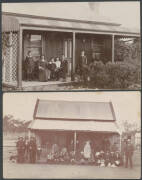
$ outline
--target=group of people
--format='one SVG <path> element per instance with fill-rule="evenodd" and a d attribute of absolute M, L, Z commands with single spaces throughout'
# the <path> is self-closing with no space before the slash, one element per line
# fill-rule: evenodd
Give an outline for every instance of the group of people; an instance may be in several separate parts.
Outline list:
<path fill-rule="evenodd" d="M 50 163 L 61 163 L 69 163 L 86 164 L 94 164 L 94 165 L 102 167 L 102 166 L 115 167 L 122 165 L 122 159 L 121 155 L 119 151 L 114 151 L 110 152 L 107 148 L 106 151 L 100 150 L 102 151 L 95 151 L 91 146 L 90 141 L 86 141 L 86 142 L 81 150 L 81 151 L 76 150 L 76 153 L 75 151 L 71 151 L 66 147 L 64 147 L 60 149 L 58 145 L 57 144 L 53 144 L 50 152 L 47 157 L 47 162 Z"/>
<path fill-rule="evenodd" d="M 40 58 L 40 60 L 35 61 L 33 57 L 32 56 L 31 51 L 28 51 L 28 53 L 24 61 L 23 62 L 23 74 L 24 80 L 30 81 L 37 80 L 43 82 L 45 82 L 51 80 L 58 80 L 61 78 L 65 81 L 67 76 L 68 64 L 67 60 L 66 60 L 64 55 L 63 54 L 61 58 L 57 57 L 55 58 L 51 58 L 49 62 L 46 60 L 44 55 L 43 54 Z"/>
<path fill-rule="evenodd" d="M 132 144 L 130 139 L 125 140 L 125 147 L 124 145 L 123 153 L 119 151 L 116 147 L 115 142 L 114 144 L 110 146 L 106 139 L 104 142 L 104 146 L 101 147 L 105 147 L 99 150 L 92 148 L 91 143 L 90 141 L 86 141 L 84 144 L 83 148 L 79 150 L 78 149 L 74 150 L 74 147 L 70 149 L 64 146 L 65 147 L 59 147 L 59 145 L 55 143 L 53 143 L 49 153 L 49 150 L 46 156 L 47 163 L 67 163 L 88 164 L 93 164 L 97 166 L 104 167 L 117 167 L 123 165 L 127 168 L 129 162 L 131 168 L 133 167 L 132 158 L 134 150 L 134 148 Z M 36 161 L 41 159 L 40 158 L 42 153 L 42 148 L 39 146 L 37 146 L 36 139 L 35 137 L 31 137 L 29 141 L 27 137 L 24 139 L 23 137 L 19 137 L 17 143 L 16 142 L 17 152 L 17 162 L 20 163 L 28 162 L 31 163 L 36 163 Z"/>
<path fill-rule="evenodd" d="M 34 163 L 36 162 L 37 150 L 37 146 L 35 137 L 31 137 L 29 141 L 28 138 L 29 137 L 22 138 L 24 137 L 19 137 L 17 143 L 16 142 L 17 154 L 17 162 L 20 163 L 28 162 L 30 163 Z"/>

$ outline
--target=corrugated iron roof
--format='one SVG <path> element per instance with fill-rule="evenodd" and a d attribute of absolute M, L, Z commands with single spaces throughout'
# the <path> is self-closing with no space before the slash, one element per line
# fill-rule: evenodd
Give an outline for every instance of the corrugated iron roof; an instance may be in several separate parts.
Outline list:
<path fill-rule="evenodd" d="M 141 31 L 132 29 L 121 27 L 120 24 L 111 23 L 103 22 L 89 21 L 85 21 L 81 20 L 81 21 L 69 19 L 53 18 L 41 17 L 41 18 L 37 16 L 38 17 L 34 16 L 23 15 L 22 17 L 21 13 L 19 16 L 14 14 L 10 13 L 13 18 L 18 21 L 18 23 L 22 25 L 29 26 L 46 27 L 58 28 L 67 29 L 77 30 L 88 31 L 106 32 L 111 33 L 119 33 L 131 34 L 140 35 L 140 32 Z M 9 26 L 7 21 L 4 21 L 4 26 Z M 4 12 L 2 16 L 8 16 Z"/>
<path fill-rule="evenodd" d="M 116 133 L 120 134 L 121 133 L 118 128 L 115 122 L 108 122 L 84 121 L 69 121 L 51 120 L 33 120 L 31 124 L 29 125 L 29 129 L 36 130 L 48 130 L 65 131 L 82 131 L 99 132 L 103 132 Z"/>
<path fill-rule="evenodd" d="M 42 100 L 38 100 L 36 105 L 35 110 L 34 118 L 49 119 L 49 118 L 62 119 L 84 120 L 96 120 L 113 121 L 115 120 L 115 116 L 113 110 L 112 104 L 109 102 L 83 102 L 65 101 L 60 101 Z"/>

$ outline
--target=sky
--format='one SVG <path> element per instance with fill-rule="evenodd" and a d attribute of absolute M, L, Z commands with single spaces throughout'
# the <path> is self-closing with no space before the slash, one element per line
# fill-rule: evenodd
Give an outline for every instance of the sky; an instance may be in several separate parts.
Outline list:
<path fill-rule="evenodd" d="M 116 117 L 118 124 L 121 124 L 125 119 L 129 122 L 135 122 L 140 126 L 141 121 L 140 114 L 140 94 L 139 92 L 135 92 L 127 91 L 129 92 L 123 91 L 125 92 L 47 92 L 37 93 L 39 92 L 33 93 L 28 92 L 20 93 L 4 93 L 3 102 L 3 116 L 9 114 L 13 115 L 16 119 L 27 120 L 32 120 L 33 118 L 33 114 L 36 102 L 37 99 L 56 100 L 81 101 L 96 102 L 109 102 L 111 101 L 114 107 L 114 112 L 115 110 Z"/>
<path fill-rule="evenodd" d="M 95 3 L 95 6 L 99 7 L 99 11 L 92 8 L 91 9 L 88 2 L 68 2 L 40 3 L 3 3 L 2 6 L 2 11 L 18 13 L 29 14 L 42 16 L 57 17 L 64 18 L 77 19 L 88 20 L 101 19 L 105 19 L 108 21 L 112 20 L 111 21 L 122 24 L 122 26 L 129 27 L 138 28 L 139 30 L 140 26 L 140 2 L 138 1 L 131 1 L 123 2 L 117 1 L 119 2 L 91 2 L 91 8 Z M 96 12 L 100 12 L 98 16 Z"/>

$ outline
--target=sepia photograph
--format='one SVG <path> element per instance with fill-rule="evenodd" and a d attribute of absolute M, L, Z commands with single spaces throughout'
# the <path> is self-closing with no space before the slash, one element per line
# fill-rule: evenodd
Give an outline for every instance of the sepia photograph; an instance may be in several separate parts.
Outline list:
<path fill-rule="evenodd" d="M 130 92 L 57 92 L 15 93 L 4 93 L 3 100 L 3 177 L 13 179 L 137 179 L 141 177 L 141 112 L 140 101 L 141 99 L 140 92 L 128 91 Z"/>
<path fill-rule="evenodd" d="M 112 2 L 52 2 L 12 3 L 2 3 L 2 77 L 3 91 L 32 91 L 85 90 L 102 90 L 106 89 L 125 90 L 141 90 L 141 50 L 140 27 L 140 1 L 114 1 Z"/>

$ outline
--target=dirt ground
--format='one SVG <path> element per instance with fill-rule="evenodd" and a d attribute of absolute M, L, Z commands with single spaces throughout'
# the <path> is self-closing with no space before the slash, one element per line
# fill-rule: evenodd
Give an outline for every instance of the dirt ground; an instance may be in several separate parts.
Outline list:
<path fill-rule="evenodd" d="M 63 179 L 67 178 L 80 179 L 97 179 L 95 178 L 104 179 L 119 179 L 135 179 L 140 178 L 140 166 L 136 166 L 132 169 L 127 169 L 123 167 L 116 168 L 102 167 L 91 166 L 83 165 L 58 165 L 38 164 L 18 164 L 10 162 L 4 162 L 3 167 L 3 177 L 6 178 L 14 178 L 31 179 L 29 178 L 36 179 L 40 178 L 47 179 L 58 179 L 62 178 Z"/>
<path fill-rule="evenodd" d="M 140 150 L 134 152 L 133 161 L 134 167 L 133 169 L 122 167 L 115 167 L 117 168 L 109 167 L 100 167 L 88 165 L 59 165 L 42 163 L 30 164 L 19 164 L 9 161 L 10 156 L 15 154 L 16 150 L 15 143 L 17 139 L 16 138 L 17 135 L 13 136 L 12 135 L 4 139 L 3 144 L 3 176 L 4 178 L 23 179 L 71 179 L 136 179 L 140 178 L 141 174 L 141 154 Z"/>
<path fill-rule="evenodd" d="M 19 164 L 9 161 L 9 158 L 11 154 L 11 152 L 16 152 L 16 147 L 12 147 L 8 146 L 10 147 L 3 147 L 3 176 L 4 178 L 31 179 L 52 179 L 71 179 L 69 178 L 78 179 L 97 179 L 95 178 L 102 179 L 136 179 L 140 178 L 141 172 L 141 157 L 140 152 L 135 152 L 134 155 L 133 159 L 134 167 L 133 169 L 121 167 L 111 168 L 113 167 L 101 167 L 85 165 L 58 165 L 42 163 L 34 164 Z"/>

